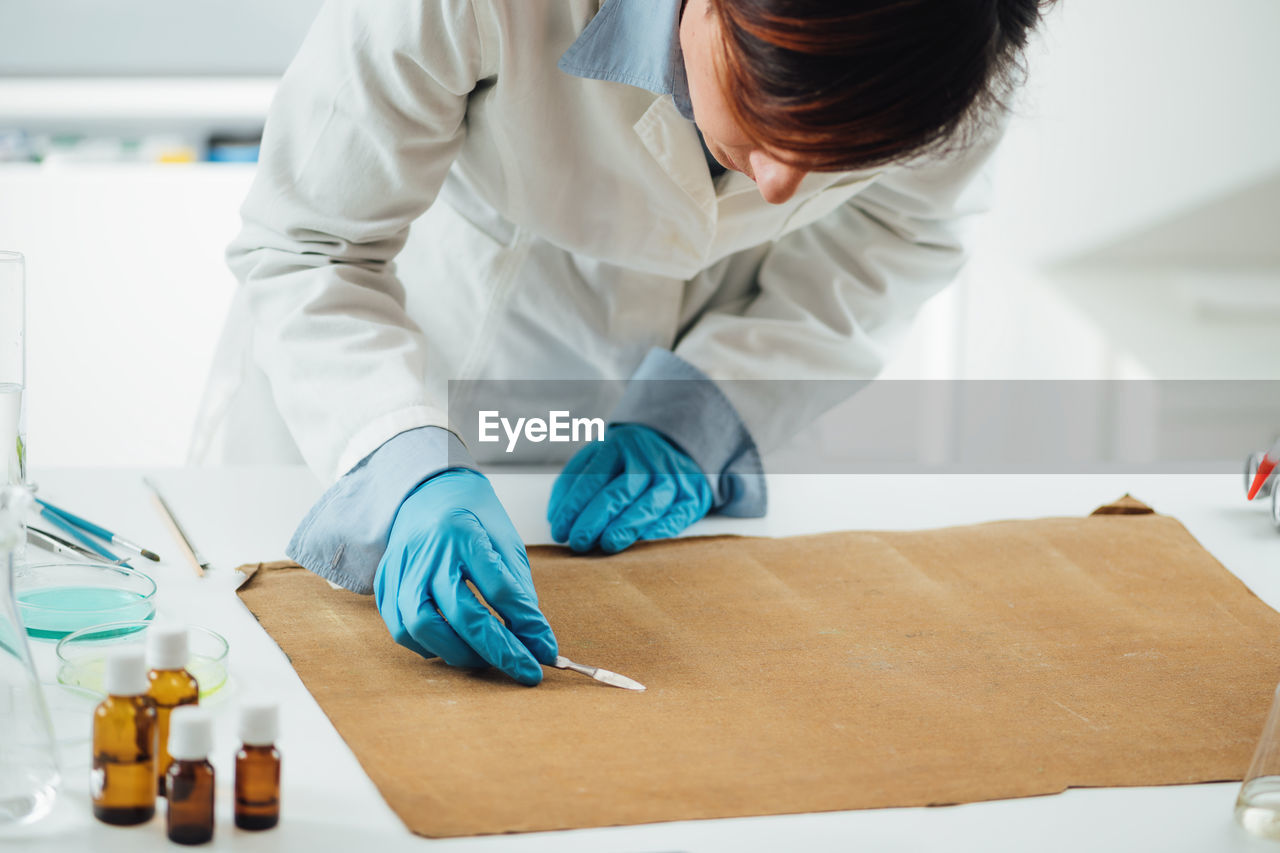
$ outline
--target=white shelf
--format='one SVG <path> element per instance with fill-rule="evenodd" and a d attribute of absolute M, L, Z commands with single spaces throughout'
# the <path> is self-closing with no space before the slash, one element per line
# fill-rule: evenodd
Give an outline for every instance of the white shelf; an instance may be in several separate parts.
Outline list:
<path fill-rule="evenodd" d="M 249 180 L 257 168 L 256 163 L 198 161 L 178 163 L 164 163 L 145 161 L 102 162 L 54 159 L 42 163 L 26 162 L 0 162 L 0 194 L 19 188 L 32 191 L 52 180 L 91 181 L 95 187 L 119 183 L 123 192 L 128 190 L 129 182 L 144 181 L 148 183 L 184 182 L 193 186 L 224 180 L 230 175 L 236 175 L 238 180 Z"/>
<path fill-rule="evenodd" d="M 263 120 L 278 83 L 278 78 L 57 78 L 0 80 L 0 126 L 21 127 L 25 125 L 72 121 L 159 121 L 238 122 Z"/>

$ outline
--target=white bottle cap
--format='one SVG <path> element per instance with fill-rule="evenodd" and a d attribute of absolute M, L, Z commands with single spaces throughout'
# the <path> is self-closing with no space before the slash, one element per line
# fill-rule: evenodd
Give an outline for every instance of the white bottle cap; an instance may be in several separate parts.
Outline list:
<path fill-rule="evenodd" d="M 168 750 L 171 757 L 178 760 L 202 760 L 207 758 L 212 747 L 213 736 L 212 719 L 208 713 L 197 706 L 188 705 L 175 708 L 170 718 Z"/>
<path fill-rule="evenodd" d="M 189 653 L 188 632 L 185 626 L 174 624 L 154 624 L 147 633 L 147 663 L 154 670 L 172 670 L 183 669 L 187 664 Z"/>
<path fill-rule="evenodd" d="M 246 746 L 269 746 L 274 744 L 278 735 L 278 707 L 274 702 L 259 700 L 245 703 L 241 706 L 240 727 L 240 739 Z"/>
<path fill-rule="evenodd" d="M 149 685 L 144 656 L 141 649 L 122 649 L 109 654 L 106 659 L 104 683 L 107 694 L 113 696 L 133 696 L 145 694 Z"/>

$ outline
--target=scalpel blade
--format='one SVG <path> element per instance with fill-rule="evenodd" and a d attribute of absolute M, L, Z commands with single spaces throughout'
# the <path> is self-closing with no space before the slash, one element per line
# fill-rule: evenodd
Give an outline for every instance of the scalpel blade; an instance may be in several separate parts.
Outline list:
<path fill-rule="evenodd" d="M 585 666 L 574 662 L 562 656 L 558 656 L 553 665 L 557 668 L 571 670 L 590 677 L 600 682 L 610 686 L 636 691 L 643 691 L 647 688 L 635 680 L 603 668 Z"/>

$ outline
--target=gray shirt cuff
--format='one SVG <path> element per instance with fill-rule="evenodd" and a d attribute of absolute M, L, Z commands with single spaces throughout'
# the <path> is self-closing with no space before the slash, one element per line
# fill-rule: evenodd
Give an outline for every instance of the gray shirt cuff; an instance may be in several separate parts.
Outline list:
<path fill-rule="evenodd" d="M 670 351 L 654 348 L 648 354 L 629 382 L 621 401 L 610 417 L 610 423 L 637 423 L 656 430 L 691 457 L 708 477 L 714 493 L 713 509 L 727 516 L 758 517 L 765 515 L 767 503 L 763 466 L 755 443 L 732 404 L 716 384 L 699 370 Z"/>
<path fill-rule="evenodd" d="M 356 465 L 323 494 L 297 527 L 287 548 L 287 555 L 304 567 L 326 579 L 361 594 L 372 594 L 375 573 L 387 545 L 392 524 L 400 505 L 425 480 L 452 467 L 479 470 L 461 441 L 451 432 L 440 427 L 428 426 L 405 431 L 390 439 Z"/>

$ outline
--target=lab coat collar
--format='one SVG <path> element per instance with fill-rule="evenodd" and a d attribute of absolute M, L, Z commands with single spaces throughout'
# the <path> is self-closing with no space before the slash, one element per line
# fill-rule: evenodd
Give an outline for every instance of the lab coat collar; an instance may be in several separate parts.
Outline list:
<path fill-rule="evenodd" d="M 558 63 L 559 69 L 575 76 L 621 83 L 641 88 L 659 95 L 670 95 L 681 117 L 693 121 L 693 114 L 684 62 L 678 36 L 682 0 L 607 0 Z"/>

